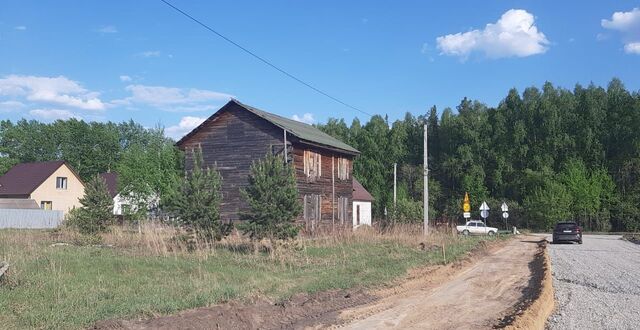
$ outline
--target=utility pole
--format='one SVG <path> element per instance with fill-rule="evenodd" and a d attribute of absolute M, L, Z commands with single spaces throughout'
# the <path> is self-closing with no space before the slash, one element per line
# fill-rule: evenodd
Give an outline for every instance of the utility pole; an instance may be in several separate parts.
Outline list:
<path fill-rule="evenodd" d="M 423 202 L 424 226 L 423 230 L 425 236 L 428 235 L 429 230 L 428 229 L 428 198 L 429 200 L 428 191 L 428 145 L 427 122 L 425 117 L 424 130 L 424 136 L 423 140 L 424 144 L 423 148 L 424 154 L 424 159 L 423 163 L 424 169 L 423 173 L 424 179 L 424 195 Z"/>
<path fill-rule="evenodd" d="M 286 165 L 288 159 L 287 158 L 287 130 L 283 130 L 284 136 L 284 147 L 283 149 L 284 161 Z"/>
<path fill-rule="evenodd" d="M 394 211 L 395 213 L 397 202 L 397 163 L 394 163 L 394 180 L 393 195 L 393 199 Z"/>

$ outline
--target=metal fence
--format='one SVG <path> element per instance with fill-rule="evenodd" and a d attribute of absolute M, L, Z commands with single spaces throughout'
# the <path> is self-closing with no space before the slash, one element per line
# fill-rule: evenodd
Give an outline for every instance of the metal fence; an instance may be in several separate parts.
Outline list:
<path fill-rule="evenodd" d="M 37 229 L 56 228 L 63 222 L 63 211 L 59 211 L 35 209 L 0 209 L 0 229 L 6 228 L 27 229 Z"/>

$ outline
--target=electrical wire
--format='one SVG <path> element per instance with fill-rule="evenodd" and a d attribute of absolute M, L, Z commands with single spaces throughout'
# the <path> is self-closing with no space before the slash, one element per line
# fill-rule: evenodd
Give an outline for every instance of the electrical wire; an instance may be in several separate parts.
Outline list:
<path fill-rule="evenodd" d="M 342 105 L 369 116 L 372 117 L 370 113 L 364 111 L 331 95 L 316 87 L 310 84 L 272 63 L 266 59 L 258 55 L 252 51 L 230 39 L 194 17 L 186 12 L 177 7 L 165 0 L 159 0 L 174 10 L 211 32 L 238 48 L 272 68 L 278 71 L 301 84 L 326 97 Z"/>

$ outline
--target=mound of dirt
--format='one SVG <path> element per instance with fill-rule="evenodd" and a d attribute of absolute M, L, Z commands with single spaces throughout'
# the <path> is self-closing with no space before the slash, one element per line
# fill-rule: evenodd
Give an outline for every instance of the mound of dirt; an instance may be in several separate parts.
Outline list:
<path fill-rule="evenodd" d="M 207 307 L 184 311 L 177 314 L 146 320 L 110 320 L 98 322 L 91 329 L 107 330 L 132 329 L 140 330 L 145 329 L 285 329 L 310 327 L 320 324 L 333 323 L 339 311 L 355 306 L 370 303 L 376 298 L 362 290 L 334 290 L 312 294 L 298 294 L 285 301 L 276 303 L 266 300 L 259 300 L 249 304 L 234 302 Z"/>

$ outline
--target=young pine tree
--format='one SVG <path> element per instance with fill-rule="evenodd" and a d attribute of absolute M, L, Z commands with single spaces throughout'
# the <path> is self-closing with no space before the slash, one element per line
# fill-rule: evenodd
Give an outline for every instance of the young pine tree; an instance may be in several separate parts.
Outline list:
<path fill-rule="evenodd" d="M 269 154 L 265 158 L 252 164 L 248 188 L 241 190 L 242 196 L 249 205 L 249 211 L 241 213 L 241 219 L 247 221 L 237 227 L 255 239 L 269 238 L 274 239 L 286 239 L 295 237 L 300 228 L 293 222 L 303 209 L 298 197 L 293 167 L 285 163 L 281 157 Z"/>
<path fill-rule="evenodd" d="M 221 177 L 217 170 L 210 168 L 203 168 L 203 161 L 201 149 L 196 149 L 192 151 L 192 157 L 194 164 L 193 169 L 190 173 L 186 173 L 185 177 L 178 189 L 171 194 L 166 203 L 167 210 L 175 216 L 181 224 L 194 229 L 200 236 L 208 238 L 219 239 L 227 235 L 230 231 L 232 227 L 228 224 L 222 224 L 220 217 L 219 208 L 222 197 L 220 192 L 221 182 Z"/>
<path fill-rule="evenodd" d="M 70 224 L 75 227 L 83 234 L 96 234 L 100 232 L 104 232 L 114 221 L 113 210 L 113 201 L 108 191 L 106 183 L 102 177 L 96 175 L 85 187 L 84 195 L 79 201 L 82 206 L 77 209 L 73 209 L 69 217 Z"/>

